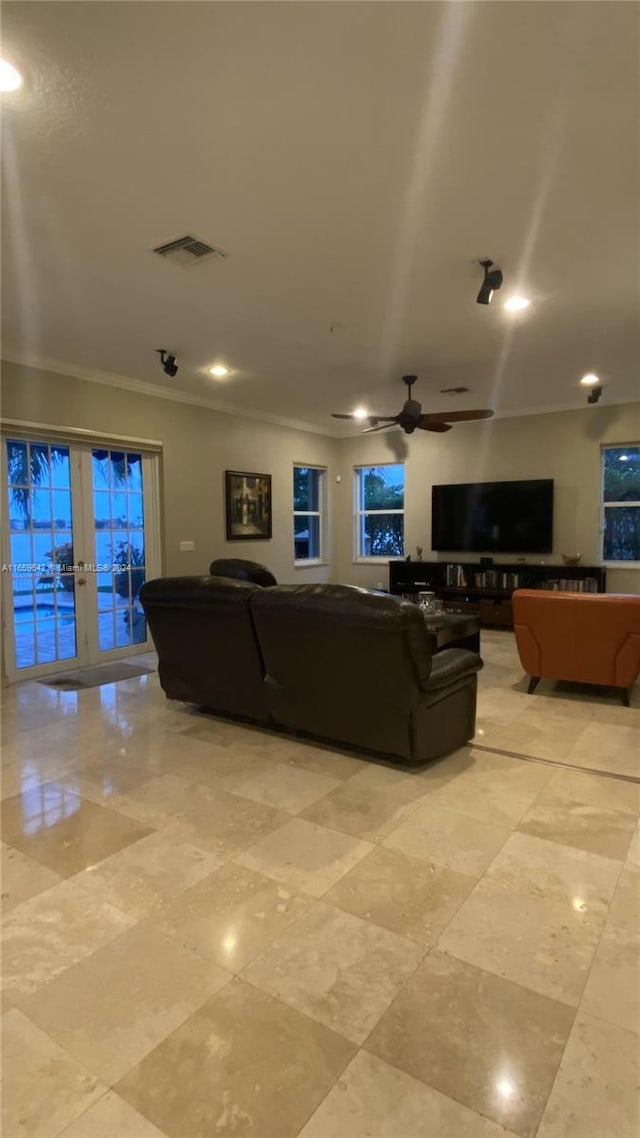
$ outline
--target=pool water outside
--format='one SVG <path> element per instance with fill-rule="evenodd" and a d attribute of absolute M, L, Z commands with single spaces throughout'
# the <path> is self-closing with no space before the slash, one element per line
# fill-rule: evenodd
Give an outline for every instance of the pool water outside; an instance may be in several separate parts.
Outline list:
<path fill-rule="evenodd" d="M 61 662 L 74 659 L 77 655 L 75 610 L 73 599 L 68 603 L 59 603 L 64 599 L 59 596 L 56 615 L 56 606 L 50 602 L 22 603 L 18 597 L 14 604 L 14 617 L 16 664 L 19 669 L 47 663 Z M 146 621 L 137 604 L 133 611 L 133 628 L 130 619 L 131 611 L 126 601 L 122 600 L 115 611 L 111 609 L 98 613 L 98 640 L 100 651 L 146 642 Z"/>
<path fill-rule="evenodd" d="M 27 605 L 23 604 L 14 605 L 14 613 L 17 619 L 22 620 L 30 619 L 28 615 L 45 618 L 51 618 L 55 616 L 57 611 L 58 620 L 64 623 L 73 622 L 75 618 L 75 610 L 73 606 L 64 606 L 59 604 L 57 608 L 52 604 L 37 603 L 34 607 L 33 603 Z"/>

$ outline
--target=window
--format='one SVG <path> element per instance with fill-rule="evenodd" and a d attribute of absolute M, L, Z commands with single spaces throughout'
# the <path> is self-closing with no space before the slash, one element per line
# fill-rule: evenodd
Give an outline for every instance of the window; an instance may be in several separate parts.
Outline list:
<path fill-rule="evenodd" d="M 324 549 L 324 483 L 325 469 L 302 466 L 294 466 L 293 477 L 294 547 L 295 562 L 303 563 L 322 560 Z"/>
<path fill-rule="evenodd" d="M 365 558 L 402 556 L 404 552 L 404 464 L 390 464 L 381 466 L 355 468 L 356 518 L 356 554 L 358 559 Z"/>
<path fill-rule="evenodd" d="M 640 562 L 640 445 L 604 447 L 602 451 L 602 503 L 603 513 L 602 536 L 602 557 L 605 562 Z"/>

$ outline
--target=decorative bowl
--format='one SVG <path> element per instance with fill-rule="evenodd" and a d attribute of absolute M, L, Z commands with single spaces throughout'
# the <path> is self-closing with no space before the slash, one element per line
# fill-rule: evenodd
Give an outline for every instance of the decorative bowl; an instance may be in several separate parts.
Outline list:
<path fill-rule="evenodd" d="M 561 554 L 563 562 L 566 566 L 577 566 L 580 564 L 582 556 L 581 554 L 570 555 L 566 554 Z"/>

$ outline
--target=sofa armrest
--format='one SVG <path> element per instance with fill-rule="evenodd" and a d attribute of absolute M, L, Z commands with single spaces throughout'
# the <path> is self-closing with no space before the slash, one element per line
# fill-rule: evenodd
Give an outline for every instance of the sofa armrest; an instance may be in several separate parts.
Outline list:
<path fill-rule="evenodd" d="M 483 667 L 483 661 L 478 654 L 465 649 L 451 648 L 435 654 L 432 659 L 431 672 L 426 682 L 422 684 L 423 691 L 430 692 L 446 687 L 467 676 L 477 672 Z"/>

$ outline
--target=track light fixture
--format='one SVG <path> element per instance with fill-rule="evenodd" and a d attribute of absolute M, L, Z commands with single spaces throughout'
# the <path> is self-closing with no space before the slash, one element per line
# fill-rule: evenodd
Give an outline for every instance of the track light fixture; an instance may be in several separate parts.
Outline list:
<path fill-rule="evenodd" d="M 479 262 L 484 270 L 484 280 L 477 296 L 477 304 L 490 305 L 494 291 L 500 290 L 503 280 L 503 275 L 500 269 L 495 266 L 492 260 L 486 259 Z"/>
<path fill-rule="evenodd" d="M 588 395 L 587 400 L 588 404 L 597 404 L 602 394 L 603 390 L 602 385 L 597 385 L 592 387 Z"/>
<path fill-rule="evenodd" d="M 173 377 L 177 374 L 178 368 L 175 355 L 169 353 L 164 349 L 158 349 L 156 350 L 160 357 L 162 366 L 164 371 L 168 376 Z"/>

